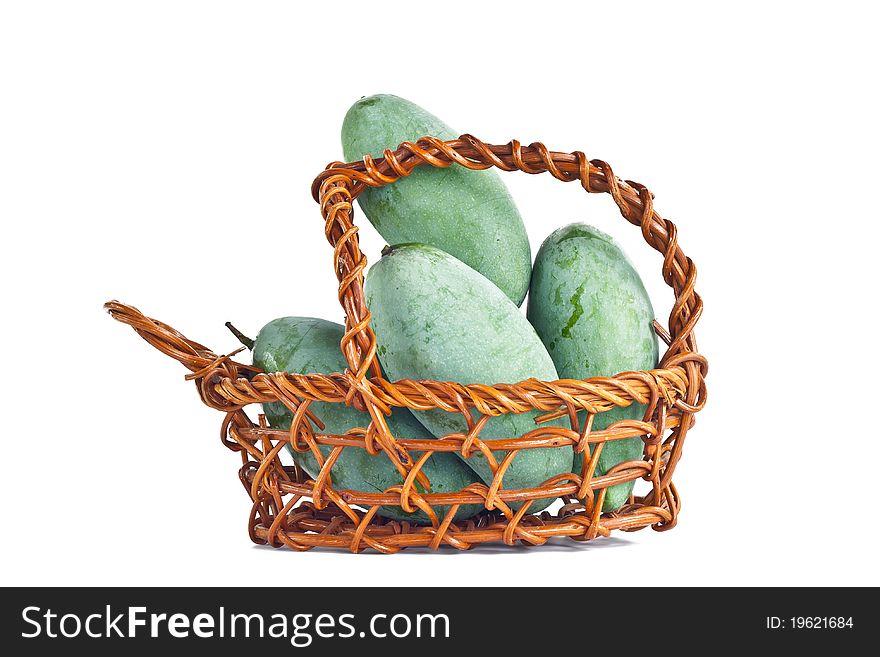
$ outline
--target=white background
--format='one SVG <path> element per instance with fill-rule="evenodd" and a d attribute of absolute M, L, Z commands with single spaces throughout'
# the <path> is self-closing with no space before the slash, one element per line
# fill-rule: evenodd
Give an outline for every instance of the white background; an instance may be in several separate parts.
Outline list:
<path fill-rule="evenodd" d="M 3 373 L 2 580 L 4 584 L 218 585 L 761 584 L 878 585 L 876 504 L 878 365 L 876 306 L 878 222 L 877 20 L 868 3 L 735 3 L 725 10 L 709 4 L 446 3 L 39 2 L 2 4 L 0 21 L 0 185 Z M 708 406 L 689 435 L 676 480 L 684 502 L 678 528 L 664 534 L 647 530 L 581 545 L 567 540 L 541 549 L 490 547 L 466 553 L 296 553 L 251 545 L 245 530 L 250 503 L 236 477 L 240 458 L 219 445 L 220 414 L 201 404 L 183 369 L 101 311 L 111 297 L 133 304 L 222 353 L 237 346 L 222 324 L 231 319 L 250 334 L 276 315 L 315 315 L 342 322 L 331 258 L 309 182 L 330 161 L 340 158 L 339 127 L 350 103 L 372 93 L 395 93 L 419 103 L 458 129 L 494 143 L 541 140 L 554 150 L 580 150 L 610 162 L 619 176 L 645 183 L 656 193 L 656 208 L 679 225 L 681 245 L 699 266 L 698 288 L 706 307 L 696 335 L 710 362 Z M 544 177 L 504 174 L 525 218 L 534 250 L 554 227 L 585 220 L 616 236 L 637 264 L 663 319 L 672 299 L 660 277 L 661 259 L 617 213 L 611 200 Z M 363 249 L 373 261 L 384 243 L 358 213 Z"/>

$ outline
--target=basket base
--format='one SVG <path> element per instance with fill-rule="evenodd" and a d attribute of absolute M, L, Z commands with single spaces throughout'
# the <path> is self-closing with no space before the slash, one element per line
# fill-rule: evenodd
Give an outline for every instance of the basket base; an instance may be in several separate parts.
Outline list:
<path fill-rule="evenodd" d="M 262 519 L 256 508 L 251 518 L 250 536 L 255 543 L 303 551 L 315 548 L 345 549 L 356 553 L 371 549 L 384 553 L 394 553 L 406 548 L 425 548 L 436 550 L 445 545 L 461 550 L 467 550 L 484 543 L 520 544 L 529 546 L 544 545 L 550 538 L 565 537 L 581 542 L 602 536 L 607 538 L 613 530 L 634 531 L 650 526 L 658 530 L 669 529 L 674 523 L 674 515 L 667 508 L 645 504 L 643 498 L 636 498 L 634 502 L 615 512 L 592 517 L 581 503 L 567 503 L 555 514 L 546 511 L 509 520 L 498 512 L 484 512 L 465 522 L 437 527 L 416 525 L 374 516 L 365 522 L 355 523 L 343 512 L 332 505 L 318 510 L 310 500 L 304 500 L 284 516 Z"/>

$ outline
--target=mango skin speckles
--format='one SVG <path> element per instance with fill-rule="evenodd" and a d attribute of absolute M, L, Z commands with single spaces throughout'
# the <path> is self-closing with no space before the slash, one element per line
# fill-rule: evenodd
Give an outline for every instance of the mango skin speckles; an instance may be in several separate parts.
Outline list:
<path fill-rule="evenodd" d="M 652 327 L 654 311 L 641 279 L 626 256 L 612 238 L 592 226 L 577 222 L 559 229 L 545 240 L 536 256 L 530 287 L 527 316 L 550 353 L 560 378 L 585 379 L 594 376 L 610 376 L 624 371 L 647 370 L 655 368 L 659 357 L 658 341 Z M 596 474 L 603 474 L 617 463 L 641 458 L 643 441 L 638 437 L 604 443 Z M 618 407 L 595 416 L 593 427 L 598 430 L 624 419 L 642 419 L 645 409 L 643 405 L 633 404 L 628 407 Z M 607 489 L 603 511 L 613 511 L 623 505 L 632 491 L 634 481 Z M 580 472 L 584 454 L 575 455 L 573 471 Z M 587 414 L 583 411 L 578 417 L 584 422 Z"/>
<path fill-rule="evenodd" d="M 383 187 L 365 189 L 358 198 L 358 204 L 370 222 L 389 244 L 416 242 L 430 244 L 456 257 L 492 281 L 517 305 L 521 304 L 528 289 L 531 266 L 531 252 L 525 227 L 519 212 L 504 183 L 495 170 L 470 170 L 455 163 L 446 168 L 419 167 L 408 176 Z M 344 156 L 347 161 L 360 161 L 366 153 L 380 159 L 385 148 L 395 149 L 402 141 L 415 141 L 427 134 L 444 140 L 456 139 L 460 134 L 418 105 L 393 95 L 376 95 L 359 100 L 349 110 L 344 119 L 341 134 Z"/>
<path fill-rule="evenodd" d="M 365 286 L 367 303 L 373 315 L 371 324 L 382 355 L 379 359 L 390 379 L 426 379 L 464 383 L 515 383 L 533 377 L 550 382 L 558 378 L 550 355 L 521 311 L 490 281 L 451 255 L 427 245 L 409 244 L 394 246 L 369 270 Z M 534 487 L 555 476 L 570 470 L 573 454 L 571 447 L 520 450 L 505 474 L 503 488 L 514 489 Z M 491 418 L 480 433 L 480 438 L 516 438 L 538 427 L 534 420 L 538 412 L 510 413 Z M 467 430 L 462 414 L 433 409 L 413 413 L 436 437 Z M 485 458 L 478 452 L 463 461 L 474 469 L 488 485 L 492 479 L 491 469 Z M 553 500 L 537 500 L 529 509 L 530 514 L 547 507 Z M 567 420 L 559 419 L 542 425 L 568 426 Z M 499 463 L 505 453 L 500 451 L 494 454 Z"/>

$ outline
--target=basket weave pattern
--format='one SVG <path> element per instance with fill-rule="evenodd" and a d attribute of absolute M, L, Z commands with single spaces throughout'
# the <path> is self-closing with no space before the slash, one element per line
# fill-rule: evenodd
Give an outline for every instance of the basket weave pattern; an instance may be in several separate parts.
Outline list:
<path fill-rule="evenodd" d="M 240 479 L 253 501 L 248 528 L 252 541 L 304 551 L 319 546 L 390 553 L 415 545 L 435 549 L 444 544 L 463 549 L 489 542 L 541 544 L 558 535 L 586 541 L 614 530 L 669 529 L 675 525 L 681 502 L 671 479 L 687 433 L 706 401 L 706 360 L 698 351 L 693 331 L 703 306 L 695 289 L 696 267 L 678 246 L 676 226 L 655 212 L 652 194 L 641 184 L 617 179 L 608 164 L 580 153 L 549 152 L 540 142 L 525 146 L 516 141 L 496 147 L 465 134 L 457 140 L 444 141 L 431 137 L 405 143 L 376 160 L 367 155 L 361 163 L 332 163 L 315 180 L 311 188 L 325 221 L 325 235 L 334 249 L 334 261 L 347 328 L 340 347 L 350 367 L 344 373 L 266 373 L 231 359 L 237 352 L 221 356 L 132 307 L 113 301 L 105 305 L 114 318 L 129 325 L 153 346 L 187 366 L 204 403 L 225 413 L 220 436 L 225 446 L 241 454 Z M 454 163 L 472 169 L 496 168 L 533 174 L 547 172 L 563 182 L 578 181 L 587 193 L 609 193 L 625 219 L 640 228 L 645 241 L 663 255 L 662 275 L 676 296 L 666 330 L 656 321 L 653 328 L 668 346 L 657 369 L 583 380 L 527 381 L 492 385 L 406 380 L 391 382 L 381 377 L 363 286 L 364 258 L 352 219 L 352 202 L 365 188 L 391 184 L 418 166 L 448 167 Z M 366 449 L 372 456 L 384 452 L 400 472 L 403 483 L 380 493 L 334 490 L 329 472 L 344 449 Z M 504 474 L 521 449 L 569 446 L 588 455 L 580 472 L 562 472 L 534 489 L 504 489 Z M 433 493 L 421 467 L 434 452 L 483 453 L 495 474 L 491 484 L 475 483 L 458 492 Z M 469 431 L 430 441 L 391 436 L 384 419 L 394 405 L 420 411 L 435 408 L 463 414 Z M 483 441 L 479 432 L 491 416 L 540 409 L 543 419 L 569 417 L 569 427 L 537 425 L 525 435 Z M 308 408 L 315 401 L 349 404 L 371 415 L 371 425 L 342 435 L 322 434 L 323 424 Z M 640 435 L 644 443 L 643 459 L 618 464 L 601 477 L 594 472 L 604 443 Z M 650 481 L 651 490 L 612 513 L 601 513 L 607 487 L 638 479 Z M 256 424 L 243 410 L 249 404 L 280 401 L 294 413 L 290 430 L 269 429 L 262 414 Z M 591 430 L 595 414 L 634 402 L 647 405 L 643 421 L 624 420 L 601 430 Z M 312 451 L 322 470 L 314 481 L 296 466 L 284 466 L 279 455 L 286 444 L 298 452 Z M 389 520 L 376 515 L 380 506 L 400 506 L 406 513 L 419 509 L 431 519 L 430 527 Z M 531 501 L 559 496 L 565 503 L 557 513 L 528 514 Z M 462 504 L 481 504 L 486 510 L 468 521 L 452 522 Z M 586 410 L 587 421 L 581 424 L 576 412 Z M 498 450 L 508 451 L 499 462 L 492 453 Z M 318 446 L 333 447 L 326 459 Z M 445 515 L 434 512 L 437 506 L 449 506 Z M 414 450 L 423 452 L 416 461 L 409 454 Z M 418 493 L 416 480 L 429 492 Z"/>

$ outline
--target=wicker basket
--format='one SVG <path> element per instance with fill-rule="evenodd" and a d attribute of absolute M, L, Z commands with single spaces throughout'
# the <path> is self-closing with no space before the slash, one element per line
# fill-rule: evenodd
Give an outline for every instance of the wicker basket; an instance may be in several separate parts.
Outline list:
<path fill-rule="evenodd" d="M 104 306 L 114 318 L 132 326 L 149 344 L 186 365 L 204 403 L 225 413 L 220 435 L 225 446 L 241 454 L 240 479 L 253 501 L 248 529 L 253 542 L 298 550 L 325 547 L 393 553 L 405 547 L 449 545 L 461 549 L 492 542 L 541 545 L 550 538 L 566 536 L 583 542 L 616 530 L 631 531 L 650 526 L 659 531 L 675 526 L 681 502 L 671 479 L 695 415 L 705 404 L 706 359 L 698 353 L 693 331 L 703 305 L 695 289 L 696 267 L 678 246 L 676 226 L 653 211 L 653 195 L 641 184 L 617 179 L 604 161 L 588 160 L 582 152 L 552 153 L 538 142 L 524 148 L 516 141 L 496 147 L 466 135 L 446 142 L 429 136 L 384 153 L 384 158 L 348 164 L 334 162 L 316 178 L 311 189 L 325 220 L 325 235 L 334 248 L 340 300 L 346 315 L 346 330 L 341 347 L 350 369 L 342 373 L 307 374 L 265 373 L 231 359 L 238 352 L 221 356 L 133 308 L 113 301 Z M 472 169 L 496 168 L 533 174 L 547 172 L 563 182 L 578 181 L 586 191 L 610 193 L 625 220 L 640 227 L 645 241 L 664 256 L 662 274 L 676 296 L 667 331 L 655 322 L 655 330 L 668 346 L 657 369 L 575 381 L 544 382 L 536 380 L 490 386 L 428 381 L 387 381 L 381 377 L 362 285 L 366 259 L 360 251 L 351 202 L 366 188 L 391 184 L 420 165 L 447 167 L 454 163 Z M 535 488 L 510 490 L 503 487 L 504 471 L 520 449 L 570 446 L 587 453 L 581 473 L 563 472 Z M 402 484 L 380 493 L 334 490 L 329 475 L 334 462 L 345 449 L 366 449 L 372 456 L 384 451 L 401 473 Z M 421 466 L 433 452 L 458 452 L 466 458 L 481 450 L 496 473 L 491 485 L 477 483 L 455 493 L 418 493 L 416 480 L 431 491 Z M 469 434 L 453 434 L 438 440 L 394 439 L 382 419 L 392 406 L 462 412 L 470 428 Z M 482 441 L 469 409 L 491 416 L 540 409 L 546 418 L 569 416 L 570 428 L 538 426 L 526 436 Z M 349 404 L 372 415 L 371 425 L 339 436 L 319 433 L 323 426 L 308 409 L 314 400 Z M 643 460 L 622 462 L 600 477 L 594 473 L 604 442 L 641 435 L 644 443 Z M 255 424 L 243 409 L 247 405 L 280 400 L 295 412 L 290 431 L 268 428 L 262 414 Z M 601 513 L 606 487 L 638 479 L 650 481 L 651 489 L 613 513 Z M 592 432 L 594 414 L 636 402 L 647 406 L 643 421 L 622 421 Z M 287 443 L 300 452 L 310 449 L 324 466 L 314 481 L 296 466 L 285 466 L 278 456 Z M 433 522 L 427 527 L 378 517 L 379 506 L 398 505 L 407 513 L 420 508 Z M 532 500 L 560 497 L 565 503 L 557 513 L 528 514 Z M 453 523 L 456 510 L 462 504 L 482 504 L 486 509 L 468 521 Z M 500 464 L 492 457 L 492 450 L 510 450 Z M 329 458 L 320 457 L 319 445 L 333 446 Z M 587 421 L 579 427 L 578 410 L 587 410 Z M 409 455 L 411 449 L 424 452 L 416 462 Z M 444 516 L 435 513 L 436 506 L 449 506 Z M 515 512 L 510 504 L 524 501 Z"/>

